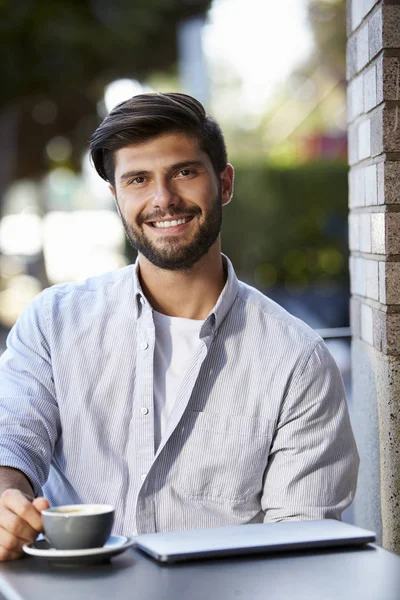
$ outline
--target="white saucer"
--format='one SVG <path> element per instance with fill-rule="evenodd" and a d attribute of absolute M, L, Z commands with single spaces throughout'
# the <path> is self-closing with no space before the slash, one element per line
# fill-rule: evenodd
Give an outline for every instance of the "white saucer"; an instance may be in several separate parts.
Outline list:
<path fill-rule="evenodd" d="M 55 564 L 72 565 L 81 564 L 93 564 L 108 561 L 111 557 L 123 552 L 132 546 L 135 542 L 135 538 L 122 536 L 111 536 L 108 539 L 104 546 L 97 548 L 66 550 L 58 550 L 51 547 L 46 539 L 38 539 L 31 543 L 23 544 L 23 549 L 26 554 L 52 562 Z"/>

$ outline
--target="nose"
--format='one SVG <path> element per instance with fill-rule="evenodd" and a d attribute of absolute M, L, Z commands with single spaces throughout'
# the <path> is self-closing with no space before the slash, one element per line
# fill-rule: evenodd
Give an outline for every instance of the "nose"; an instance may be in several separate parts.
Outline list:
<path fill-rule="evenodd" d="M 169 182 L 165 181 L 157 181 L 154 196 L 152 202 L 152 207 L 157 208 L 165 209 L 172 206 L 175 206 L 178 202 L 176 195 Z"/>

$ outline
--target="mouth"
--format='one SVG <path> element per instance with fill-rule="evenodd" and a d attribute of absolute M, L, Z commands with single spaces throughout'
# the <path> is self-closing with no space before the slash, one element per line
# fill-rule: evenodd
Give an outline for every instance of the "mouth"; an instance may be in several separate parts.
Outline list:
<path fill-rule="evenodd" d="M 146 225 L 149 225 L 151 227 L 156 228 L 160 230 L 167 230 L 180 228 L 181 229 L 195 217 L 192 216 L 188 216 L 184 217 L 181 217 L 177 219 L 168 219 L 153 221 L 146 222 Z"/>

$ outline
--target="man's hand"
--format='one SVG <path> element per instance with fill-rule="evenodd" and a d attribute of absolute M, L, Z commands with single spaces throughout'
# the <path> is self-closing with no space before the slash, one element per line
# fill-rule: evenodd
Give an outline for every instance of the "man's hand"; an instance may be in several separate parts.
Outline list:
<path fill-rule="evenodd" d="M 49 503 L 46 499 L 41 497 L 33 499 L 19 490 L 10 488 L 5 490 L 0 497 L 0 561 L 17 559 L 23 554 L 22 549 L 23 544 L 33 542 L 42 530 L 42 519 L 40 511 L 49 507 Z"/>

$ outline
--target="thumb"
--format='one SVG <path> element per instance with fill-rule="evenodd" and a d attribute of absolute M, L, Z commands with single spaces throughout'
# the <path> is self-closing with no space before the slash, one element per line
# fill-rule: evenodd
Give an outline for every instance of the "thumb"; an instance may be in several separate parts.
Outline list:
<path fill-rule="evenodd" d="M 36 510 L 40 512 L 42 510 L 44 510 L 50 507 L 48 500 L 42 497 L 37 497 L 39 498 L 35 498 L 32 503 Z"/>

